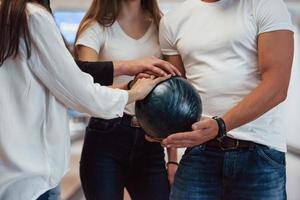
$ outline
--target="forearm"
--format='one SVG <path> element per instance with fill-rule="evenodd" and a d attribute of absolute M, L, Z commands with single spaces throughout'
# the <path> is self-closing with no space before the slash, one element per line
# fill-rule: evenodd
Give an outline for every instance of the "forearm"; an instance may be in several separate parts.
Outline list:
<path fill-rule="evenodd" d="M 178 162 L 177 149 L 178 148 L 167 148 L 168 160 L 170 162 Z"/>
<path fill-rule="evenodd" d="M 285 100 L 287 91 L 287 87 L 280 86 L 277 79 L 276 84 L 273 80 L 268 78 L 263 80 L 259 86 L 255 89 L 238 104 L 234 107 L 222 117 L 225 122 L 227 131 L 234 129 L 252 121 L 258 118 L 262 115 L 267 112 L 280 103 Z"/>
<path fill-rule="evenodd" d="M 137 65 L 134 62 L 136 61 L 113 61 L 114 71 L 114 77 L 122 75 L 127 75 L 129 72 L 125 69 L 130 69 L 131 67 Z"/>
<path fill-rule="evenodd" d="M 182 77 L 186 78 L 186 74 L 183 62 L 181 56 L 179 55 L 170 56 L 164 55 L 164 59 L 168 62 L 175 66 L 179 71 L 180 72 Z"/>
<path fill-rule="evenodd" d="M 128 87 L 128 83 L 117 83 L 119 84 L 114 84 L 109 87 L 113 88 L 118 89 L 128 90 L 127 85 Z"/>

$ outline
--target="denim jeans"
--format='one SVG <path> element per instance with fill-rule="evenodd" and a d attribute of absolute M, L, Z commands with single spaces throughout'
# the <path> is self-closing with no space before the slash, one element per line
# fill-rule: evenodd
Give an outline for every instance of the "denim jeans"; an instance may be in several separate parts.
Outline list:
<path fill-rule="evenodd" d="M 40 196 L 37 200 L 58 200 L 62 199 L 60 197 L 60 186 L 57 186 L 57 187 L 50 190 L 49 190 Z"/>
<path fill-rule="evenodd" d="M 169 186 L 165 164 L 164 155 L 164 149 L 157 143 L 151 143 L 146 141 L 144 137 L 145 133 L 141 128 L 134 128 L 111 120 L 91 119 L 86 131 L 85 141 L 82 153 L 80 168 L 80 175 L 84 192 L 87 200 L 122 200 L 125 186 L 133 200 L 169 200 Z"/>
<path fill-rule="evenodd" d="M 285 154 L 261 145 L 257 145 L 250 149 L 223 151 L 216 148 L 206 147 L 203 145 L 187 149 L 180 163 L 171 193 L 171 200 L 286 200 L 286 187 Z"/>

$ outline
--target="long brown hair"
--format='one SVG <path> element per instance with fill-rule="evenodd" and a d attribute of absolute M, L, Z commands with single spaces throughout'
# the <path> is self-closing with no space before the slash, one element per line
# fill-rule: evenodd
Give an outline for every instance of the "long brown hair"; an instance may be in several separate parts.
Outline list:
<path fill-rule="evenodd" d="M 31 55 L 31 39 L 29 31 L 28 23 L 27 19 L 26 8 L 27 3 L 31 2 L 35 2 L 43 6 L 51 12 L 49 0 L 42 0 L 38 1 L 30 0 L 2 0 L 0 4 L 0 67 L 6 59 L 12 56 L 15 57 L 19 54 L 19 46 L 20 38 L 23 37 L 25 43 L 28 59 Z"/>
<path fill-rule="evenodd" d="M 76 42 L 83 31 L 94 21 L 98 22 L 101 25 L 105 27 L 109 27 L 116 21 L 121 9 L 121 1 L 124 1 L 122 0 L 93 0 L 93 1 L 89 9 L 80 24 L 79 27 L 74 44 L 76 44 Z M 160 18 L 161 20 L 162 13 L 159 8 L 157 1 L 158 0 L 141 0 L 141 3 L 144 10 L 149 12 L 153 20 L 157 27 L 159 26 Z M 74 47 L 74 52 L 75 58 L 78 58 L 78 53 L 76 47 Z"/>

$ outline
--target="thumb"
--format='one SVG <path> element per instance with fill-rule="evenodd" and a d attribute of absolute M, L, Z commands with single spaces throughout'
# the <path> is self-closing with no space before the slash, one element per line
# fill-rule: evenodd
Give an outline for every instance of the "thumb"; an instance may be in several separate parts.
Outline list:
<path fill-rule="evenodd" d="M 206 120 L 202 121 L 200 121 L 193 124 L 192 127 L 192 128 L 194 131 L 204 129 L 209 128 L 209 126 Z"/>

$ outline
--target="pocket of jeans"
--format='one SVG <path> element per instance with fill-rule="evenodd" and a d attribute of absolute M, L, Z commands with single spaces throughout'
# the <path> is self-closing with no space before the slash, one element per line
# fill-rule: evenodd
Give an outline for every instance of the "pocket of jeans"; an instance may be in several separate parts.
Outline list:
<path fill-rule="evenodd" d="M 274 167 L 284 168 L 286 164 L 285 157 L 285 153 L 279 151 L 266 147 L 257 147 L 256 150 L 259 156 L 267 162 Z"/>

